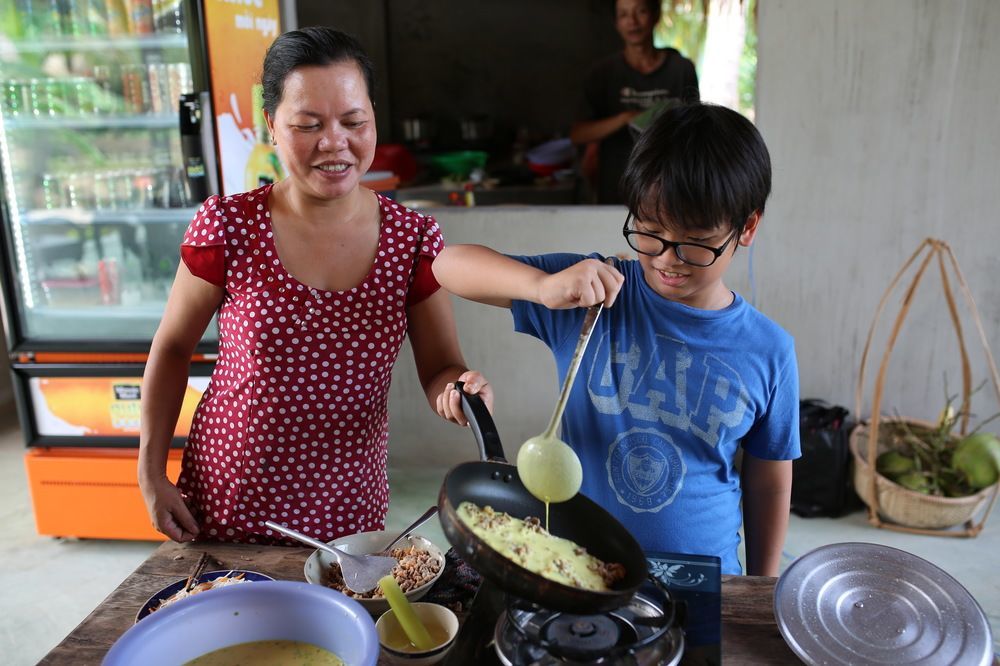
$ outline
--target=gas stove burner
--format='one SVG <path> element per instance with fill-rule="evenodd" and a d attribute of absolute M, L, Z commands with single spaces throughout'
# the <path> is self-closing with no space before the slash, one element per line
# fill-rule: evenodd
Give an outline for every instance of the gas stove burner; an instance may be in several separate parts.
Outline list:
<path fill-rule="evenodd" d="M 624 634 L 623 629 L 630 629 L 625 625 L 620 627 L 613 616 L 607 615 L 583 616 L 558 614 L 547 623 L 542 632 L 544 643 L 550 645 L 550 650 L 562 656 L 577 657 L 607 652 L 611 648 L 619 644 L 619 638 Z"/>
<path fill-rule="evenodd" d="M 658 581 L 651 579 L 622 607 L 602 614 L 578 615 L 549 610 L 524 600 L 508 598 L 506 611 L 500 615 L 494 635 L 494 646 L 501 663 L 507 666 L 541 666 L 567 664 L 578 666 L 628 664 L 636 666 L 663 664 L 673 666 L 679 662 L 683 653 L 682 608 Z"/>

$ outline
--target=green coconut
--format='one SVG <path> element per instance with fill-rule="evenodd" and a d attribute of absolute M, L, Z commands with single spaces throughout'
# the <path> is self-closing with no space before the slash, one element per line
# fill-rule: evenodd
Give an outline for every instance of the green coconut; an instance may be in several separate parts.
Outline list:
<path fill-rule="evenodd" d="M 956 446 L 952 458 L 952 465 L 966 480 L 973 489 L 980 489 L 993 485 L 1000 477 L 1000 440 L 992 433 L 979 432 L 966 437 Z"/>
<path fill-rule="evenodd" d="M 924 474 L 918 471 L 909 471 L 895 478 L 895 482 L 907 489 L 925 494 L 930 494 L 930 483 Z"/>
<path fill-rule="evenodd" d="M 899 476 L 915 469 L 915 463 L 913 459 L 895 450 L 883 452 L 876 458 L 876 468 L 879 474 L 891 479 L 895 479 Z"/>

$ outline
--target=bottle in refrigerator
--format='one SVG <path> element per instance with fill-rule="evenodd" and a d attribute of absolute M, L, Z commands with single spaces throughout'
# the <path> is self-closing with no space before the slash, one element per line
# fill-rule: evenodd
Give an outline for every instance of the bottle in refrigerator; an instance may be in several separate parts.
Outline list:
<path fill-rule="evenodd" d="M 179 101 L 182 95 L 193 91 L 193 84 L 191 72 L 189 63 L 181 62 L 179 63 L 170 63 L 166 65 L 167 94 L 169 101 L 171 110 L 176 113 L 179 109 Z"/>
<path fill-rule="evenodd" d="M 128 13 L 129 26 L 131 33 L 138 35 L 147 35 L 154 32 L 153 11 L 152 0 L 126 0 L 126 5 Z"/>
<path fill-rule="evenodd" d="M 95 112 L 103 114 L 113 114 L 120 113 L 124 106 L 122 91 L 122 76 L 117 66 L 103 65 L 95 65 L 93 69 Z"/>
<path fill-rule="evenodd" d="M 41 15 L 43 8 L 36 0 L 17 0 L 15 4 L 15 16 L 18 22 L 18 36 L 23 39 L 29 39 L 37 37 L 40 33 L 40 29 L 42 25 L 43 19 Z"/>
<path fill-rule="evenodd" d="M 61 176 L 53 171 L 42 175 L 42 196 L 43 200 L 42 204 L 45 209 L 50 210 L 60 209 L 66 207 L 63 188 L 63 180 Z"/>
<path fill-rule="evenodd" d="M 32 114 L 38 118 L 58 116 L 62 109 L 62 105 L 60 92 L 61 84 L 59 80 L 54 78 L 33 78 L 28 81 L 27 104 Z"/>
<path fill-rule="evenodd" d="M 62 25 L 62 34 L 74 37 L 79 37 L 87 35 L 89 31 L 88 19 L 87 0 L 61 0 L 60 12 Z"/>
<path fill-rule="evenodd" d="M 168 65 L 161 63 L 155 63 L 147 65 L 147 77 L 150 93 L 150 104 L 152 113 L 157 114 L 163 114 L 170 110 L 170 96 L 168 74 Z"/>
<path fill-rule="evenodd" d="M 263 110 L 263 87 L 259 84 L 255 84 L 252 90 L 254 130 L 256 142 L 247 160 L 245 171 L 245 187 L 248 191 L 280 180 L 284 177 L 282 165 L 270 141 L 269 132 Z"/>
<path fill-rule="evenodd" d="M 121 82 L 123 103 L 125 112 L 131 114 L 142 114 L 147 113 L 151 110 L 150 99 L 150 91 L 148 75 L 148 71 L 145 66 L 136 64 L 121 65 Z"/>
<path fill-rule="evenodd" d="M 11 79 L 4 82 L 3 110 L 3 114 L 10 118 L 19 118 L 24 116 L 26 112 L 26 104 L 25 100 L 28 89 L 28 82 L 16 79 Z"/>
<path fill-rule="evenodd" d="M 108 0 L 84 0 L 86 11 L 85 10 L 88 26 L 89 34 L 93 36 L 105 36 L 108 32 Z"/>
<path fill-rule="evenodd" d="M 129 32 L 128 12 L 126 6 L 126 0 L 106 0 L 107 29 L 107 33 L 112 36 L 118 36 L 127 35 Z"/>
<path fill-rule="evenodd" d="M 156 32 L 168 34 L 181 34 L 185 32 L 185 24 L 183 12 L 183 3 L 179 0 L 154 0 L 153 4 L 154 20 L 154 25 Z"/>
<path fill-rule="evenodd" d="M 105 305 L 118 305 L 121 301 L 121 289 L 118 263 L 115 258 L 105 258 L 98 261 L 97 271 L 98 275 L 98 280 L 102 303 Z"/>
<path fill-rule="evenodd" d="M 37 6 L 34 13 L 37 21 L 39 34 L 47 36 L 60 36 L 63 34 L 62 23 L 62 9 L 61 4 L 62 0 L 42 0 Z"/>

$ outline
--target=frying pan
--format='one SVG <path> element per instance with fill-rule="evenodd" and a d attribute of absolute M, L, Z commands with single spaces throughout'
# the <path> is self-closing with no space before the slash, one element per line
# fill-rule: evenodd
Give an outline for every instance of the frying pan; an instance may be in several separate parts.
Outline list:
<path fill-rule="evenodd" d="M 587 497 L 579 493 L 568 501 L 550 505 L 550 526 L 551 534 L 571 540 L 605 562 L 616 562 L 623 565 L 626 575 L 609 591 L 586 590 L 550 580 L 525 568 L 503 556 L 481 539 L 457 516 L 456 508 L 465 500 L 482 507 L 487 505 L 521 519 L 544 516 L 545 506 L 522 485 L 515 466 L 507 462 L 493 420 L 480 397 L 464 392 L 461 381 L 455 383 L 462 397 L 463 409 L 478 444 L 482 461 L 466 462 L 451 469 L 445 477 L 438 498 L 440 518 L 444 533 L 458 554 L 481 574 L 507 593 L 538 604 L 548 609 L 579 614 L 590 614 L 608 611 L 623 606 L 648 578 L 648 567 L 643 551 L 632 535 L 611 515 Z"/>

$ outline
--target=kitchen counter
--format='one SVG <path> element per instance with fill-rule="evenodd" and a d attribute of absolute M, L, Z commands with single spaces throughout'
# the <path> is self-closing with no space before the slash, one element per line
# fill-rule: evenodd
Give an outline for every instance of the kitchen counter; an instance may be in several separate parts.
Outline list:
<path fill-rule="evenodd" d="M 162 545 L 112 592 L 91 614 L 42 660 L 40 664 L 99 664 L 111 645 L 133 624 L 136 613 L 151 595 L 191 573 L 202 553 L 206 552 L 221 563 L 220 568 L 246 569 L 260 572 L 281 580 L 303 581 L 303 566 L 312 549 L 212 543 L 180 544 L 169 542 Z M 775 578 L 740 576 L 722 576 L 722 655 L 724 664 L 785 664 L 798 662 L 778 632 L 772 609 Z"/>
<path fill-rule="evenodd" d="M 576 205 L 577 189 L 576 181 L 571 180 L 531 185 L 506 185 L 488 188 L 482 186 L 476 187 L 473 191 L 476 206 L 511 205 L 550 206 Z M 394 199 L 403 203 L 414 200 L 427 202 L 426 207 L 430 207 L 432 201 L 435 206 L 449 206 L 449 195 L 455 191 L 464 197 L 464 191 L 461 185 L 446 185 L 438 183 L 406 187 L 397 188 Z"/>

